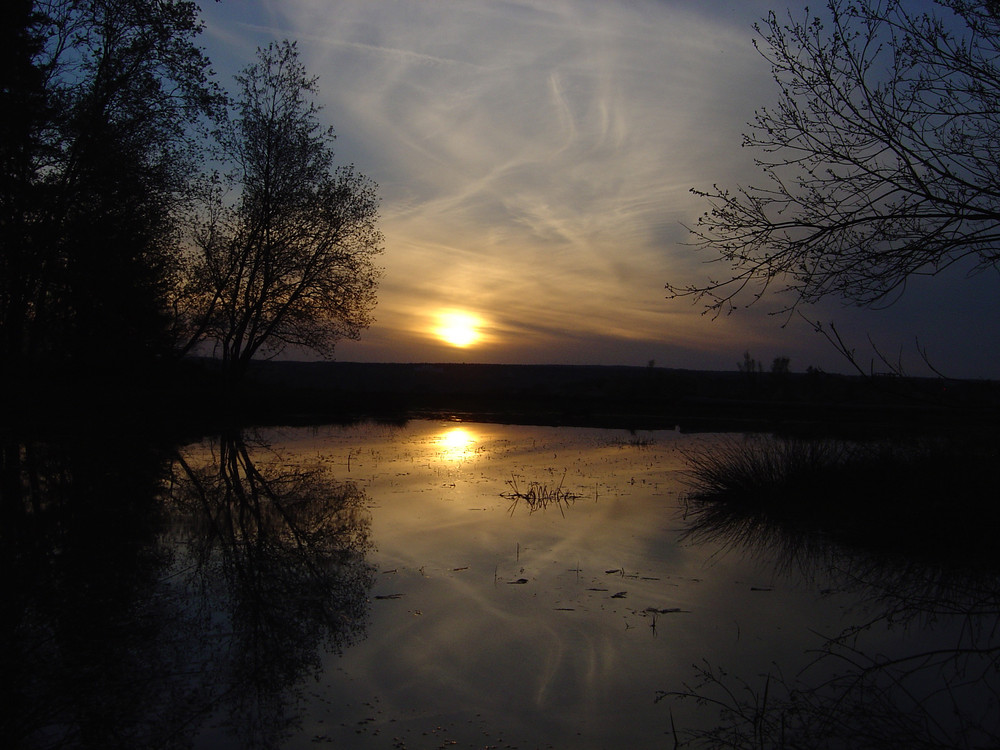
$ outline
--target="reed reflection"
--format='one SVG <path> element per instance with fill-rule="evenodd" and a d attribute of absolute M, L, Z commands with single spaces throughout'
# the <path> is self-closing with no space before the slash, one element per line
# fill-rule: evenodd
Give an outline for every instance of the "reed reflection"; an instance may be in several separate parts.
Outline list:
<path fill-rule="evenodd" d="M 718 710 L 719 723 L 711 728 L 680 731 L 678 746 L 854 748 L 865 747 L 1000 747 L 1000 565 L 984 565 L 984 556 L 968 549 L 954 559 L 900 553 L 894 539 L 881 548 L 874 544 L 845 544 L 821 525 L 804 524 L 802 512 L 792 519 L 776 515 L 769 508 L 715 499 L 688 503 L 686 540 L 711 543 L 765 560 L 787 575 L 819 583 L 831 592 L 849 592 L 857 603 L 852 610 L 854 622 L 831 636 L 820 637 L 805 669 L 788 674 L 778 663 L 767 675 L 750 678 L 734 674 L 723 665 L 703 661 L 684 688 L 664 691 L 659 698 L 694 700 Z"/>

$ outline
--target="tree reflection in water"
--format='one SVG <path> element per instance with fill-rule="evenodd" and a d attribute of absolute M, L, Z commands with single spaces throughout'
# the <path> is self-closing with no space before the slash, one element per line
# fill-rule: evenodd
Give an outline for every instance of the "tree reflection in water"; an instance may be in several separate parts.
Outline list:
<path fill-rule="evenodd" d="M 317 469 L 290 467 L 277 460 L 257 464 L 247 444 L 237 436 L 225 435 L 212 446 L 212 459 L 200 463 L 178 456 L 173 489 L 167 497 L 174 517 L 182 520 L 188 547 L 179 561 L 188 564 L 185 593 L 201 607 L 197 617 L 210 636 L 199 641 L 211 648 L 204 658 L 222 661 L 216 666 L 223 679 L 231 726 L 240 734 L 244 746 L 263 739 L 269 745 L 294 725 L 295 716 L 285 710 L 284 699 L 304 675 L 320 669 L 320 645 L 338 651 L 360 634 L 367 615 L 367 593 L 374 571 L 363 559 L 369 546 L 367 514 L 362 493 L 350 484 L 334 485 Z"/>
<path fill-rule="evenodd" d="M 689 507 L 687 539 L 716 543 L 772 560 L 784 573 L 827 582 L 836 590 L 850 593 L 857 603 L 854 624 L 831 636 L 821 637 L 805 668 L 789 676 L 776 664 L 768 674 L 753 677 L 731 674 L 722 666 L 705 661 L 695 667 L 696 679 L 679 690 L 664 691 L 657 699 L 693 700 L 718 711 L 719 723 L 708 729 L 677 728 L 675 744 L 679 747 L 783 748 L 969 748 L 1000 746 L 1000 569 L 983 565 L 983 557 L 963 555 L 964 563 L 952 565 L 939 558 L 920 560 L 893 552 L 854 548 L 830 540 L 821 530 L 783 523 L 744 506 L 712 502 Z"/>
<path fill-rule="evenodd" d="M 159 575 L 171 556 L 159 537 L 164 524 L 156 496 L 166 465 L 164 454 L 139 443 L 93 436 L 50 442 L 4 442 L 2 464 L 0 542 L 3 569 L 0 719 L 0 733 L 8 747 L 139 745 L 150 733 L 149 721 L 170 698 L 168 685 L 158 684 L 150 675 L 168 669 L 169 659 L 161 640 L 170 616 L 159 592 Z"/>
<path fill-rule="evenodd" d="M 363 634 L 373 569 L 365 560 L 369 527 L 363 495 L 350 485 L 337 484 L 319 470 L 289 468 L 259 445 L 252 448 L 237 435 L 222 436 L 204 450 L 155 449 L 130 435 L 92 436 L 74 441 L 5 444 L 2 462 L 0 548 L 4 565 L 1 734 L 9 747 L 186 747 L 213 722 L 226 724 L 235 747 L 273 746 L 296 724 L 295 688 L 319 667 L 323 648 L 338 650 Z M 258 452 L 272 457 L 266 463 L 255 460 Z"/>

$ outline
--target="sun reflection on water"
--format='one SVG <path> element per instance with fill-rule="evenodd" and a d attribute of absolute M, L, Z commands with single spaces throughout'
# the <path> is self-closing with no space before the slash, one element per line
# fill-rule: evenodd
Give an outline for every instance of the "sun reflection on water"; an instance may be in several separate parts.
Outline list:
<path fill-rule="evenodd" d="M 460 461 L 471 457 L 475 454 L 476 440 L 469 430 L 463 427 L 455 427 L 437 436 L 436 443 L 440 458 L 449 461 Z"/>

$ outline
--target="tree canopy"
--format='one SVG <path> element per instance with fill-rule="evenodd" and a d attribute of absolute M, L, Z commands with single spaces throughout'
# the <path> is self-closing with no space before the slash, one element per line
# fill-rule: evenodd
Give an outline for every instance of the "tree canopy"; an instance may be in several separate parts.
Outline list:
<path fill-rule="evenodd" d="M 321 122 L 315 78 L 307 75 L 293 43 L 271 44 L 236 79 L 238 94 L 231 99 L 213 79 L 209 61 L 194 41 L 202 29 L 197 3 L 189 0 L 13 0 L 0 22 L 0 378 L 32 383 L 40 373 L 67 372 L 94 385 L 112 373 L 134 380 L 210 341 L 231 375 L 237 378 L 254 356 L 277 353 L 290 344 L 330 356 L 337 339 L 354 338 L 369 324 L 379 272 L 371 260 L 381 249 L 376 186 L 349 166 L 334 165 L 333 131 Z"/>
<path fill-rule="evenodd" d="M 382 236 L 377 227 L 378 201 L 375 186 L 349 166 L 335 167 L 332 128 L 322 126 L 314 100 L 317 78 L 308 76 L 292 43 L 286 42 L 258 50 L 258 60 L 236 77 L 240 90 L 231 117 L 223 127 L 220 144 L 229 172 L 208 184 L 203 211 L 194 233 L 195 250 L 189 264 L 181 312 L 189 350 L 205 339 L 215 347 L 229 376 L 238 378 L 257 354 L 276 354 L 291 344 L 329 357 L 340 338 L 356 338 L 370 322 L 379 271 L 373 261 L 382 248 Z M 229 195 L 237 196 L 234 204 L 226 203 Z"/>
<path fill-rule="evenodd" d="M 935 275 L 958 263 L 968 271 L 997 270 L 1000 252 L 1000 4 L 990 1 L 936 0 L 934 12 L 917 12 L 905 0 L 829 0 L 824 16 L 771 15 L 756 27 L 759 51 L 770 63 L 779 94 L 776 106 L 758 110 L 744 138 L 765 178 L 763 185 L 695 191 L 711 206 L 692 229 L 698 249 L 711 252 L 727 271 L 703 283 L 666 285 L 671 297 L 691 297 L 717 315 L 754 302 L 770 291 L 787 291 L 784 311 L 831 296 L 862 305 L 891 304 L 915 275 Z"/>
<path fill-rule="evenodd" d="M 176 247 L 178 218 L 189 181 L 196 168 L 197 123 L 210 116 L 221 97 L 209 78 L 208 61 L 193 42 L 201 27 L 195 2 L 131 0 L 15 0 L 8 9 L 3 23 L 2 116 L 0 207 L 0 347 L 6 367 L 49 367 L 86 362 L 88 368 L 104 362 L 120 370 L 166 352 L 171 263 Z"/>

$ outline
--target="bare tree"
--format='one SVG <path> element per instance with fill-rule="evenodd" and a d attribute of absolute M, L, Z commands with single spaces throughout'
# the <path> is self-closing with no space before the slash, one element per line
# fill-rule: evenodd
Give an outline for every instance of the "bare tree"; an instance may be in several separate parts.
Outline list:
<path fill-rule="evenodd" d="M 286 42 L 258 50 L 258 60 L 237 76 L 240 92 L 232 119 L 223 126 L 222 149 L 232 167 L 232 174 L 207 180 L 205 207 L 195 232 L 195 250 L 178 295 L 178 312 L 186 334 L 185 352 L 207 339 L 216 346 L 228 375 L 237 380 L 257 354 L 277 354 L 290 344 L 330 356 L 338 339 L 356 338 L 371 321 L 379 272 L 373 261 L 382 248 L 382 236 L 377 227 L 378 203 L 375 185 L 349 167 L 334 167 L 333 129 L 321 127 L 315 97 L 317 79 L 306 74 L 293 43 Z M 238 196 L 231 206 L 226 200 L 231 194 Z"/>
<path fill-rule="evenodd" d="M 1000 253 L 1000 23 L 995 1 L 937 0 L 933 13 L 917 12 L 905 0 L 828 0 L 826 17 L 780 18 L 773 13 L 756 28 L 760 53 L 769 61 L 780 93 L 776 108 L 758 110 L 743 143 L 761 153 L 756 162 L 766 177 L 765 185 L 693 192 L 706 198 L 711 206 L 694 227 L 695 245 L 718 254 L 714 260 L 728 266 L 727 272 L 702 284 L 666 285 L 671 297 L 692 297 L 716 315 L 759 300 L 773 285 L 790 293 L 784 312 L 831 295 L 862 305 L 890 304 L 915 275 L 935 275 L 959 262 L 975 271 L 997 269 Z"/>

